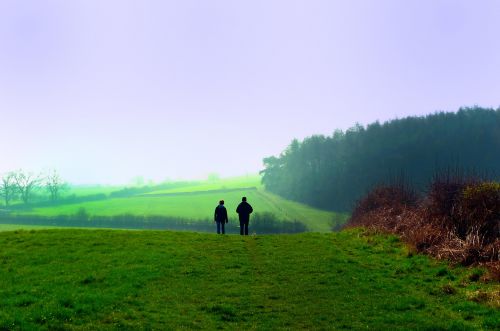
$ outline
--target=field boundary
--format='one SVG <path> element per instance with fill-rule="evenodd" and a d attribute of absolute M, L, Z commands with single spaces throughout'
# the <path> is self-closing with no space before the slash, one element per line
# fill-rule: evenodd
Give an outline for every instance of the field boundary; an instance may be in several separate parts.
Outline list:
<path fill-rule="evenodd" d="M 156 197 L 179 196 L 200 195 L 218 193 L 223 193 L 243 191 L 257 191 L 259 190 L 255 187 L 244 187 L 240 188 L 222 189 L 208 190 L 200 191 L 196 191 L 188 192 L 190 191 L 182 192 L 160 193 L 155 193 L 147 194 L 149 193 L 144 194 L 136 195 L 136 197 Z"/>

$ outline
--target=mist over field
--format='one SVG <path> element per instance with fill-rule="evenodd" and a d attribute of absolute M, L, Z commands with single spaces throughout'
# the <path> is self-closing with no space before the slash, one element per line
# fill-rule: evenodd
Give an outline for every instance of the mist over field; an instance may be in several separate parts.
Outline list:
<path fill-rule="evenodd" d="M 500 45 L 499 40 L 500 2 L 495 0 L 182 0 L 0 0 L 0 330 L 469 330 L 500 330 Z"/>
<path fill-rule="evenodd" d="M 302 139 L 313 134 L 331 135 L 334 130 L 411 115 L 429 114 L 440 110 L 455 111 L 464 106 L 498 107 L 498 29 L 495 23 L 500 8 L 496 1 L 421 1 L 415 2 L 385 1 L 243 1 L 213 1 L 201 3 L 194 1 L 44 1 L 0 1 L 0 101 L 2 158 L 0 173 L 21 168 L 36 171 L 56 167 L 69 182 L 80 184 L 128 184 L 137 175 L 160 182 L 166 179 L 201 179 L 214 172 L 224 177 L 256 173 L 263 168 L 262 158 L 280 153 L 295 138 Z"/>

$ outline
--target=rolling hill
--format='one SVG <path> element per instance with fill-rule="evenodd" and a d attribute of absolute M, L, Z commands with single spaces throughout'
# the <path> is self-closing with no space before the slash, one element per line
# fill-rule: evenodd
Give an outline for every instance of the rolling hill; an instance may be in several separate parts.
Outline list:
<path fill-rule="evenodd" d="M 170 189 L 157 190 L 120 197 L 101 199 L 81 202 L 39 206 L 34 206 L 30 209 L 17 211 L 16 215 L 32 215 L 50 217 L 61 215 L 75 215 L 83 210 L 90 215 L 100 216 L 131 215 L 143 216 L 147 215 L 176 217 L 193 220 L 203 220 L 212 219 L 213 211 L 219 200 L 224 199 L 228 209 L 230 221 L 237 223 L 236 207 L 241 200 L 241 196 L 246 196 L 257 214 L 266 212 L 274 214 L 279 220 L 296 221 L 302 222 L 310 231 L 327 232 L 333 227 L 344 223 L 348 215 L 316 209 L 303 204 L 287 200 L 264 190 L 260 183 L 260 176 L 249 176 L 209 182 L 198 182 L 184 185 Z M 93 193 L 100 192 L 94 188 Z"/>

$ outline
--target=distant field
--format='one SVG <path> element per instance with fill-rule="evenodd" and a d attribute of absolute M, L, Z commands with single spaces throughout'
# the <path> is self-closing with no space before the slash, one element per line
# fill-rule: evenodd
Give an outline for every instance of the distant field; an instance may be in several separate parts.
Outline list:
<path fill-rule="evenodd" d="M 259 175 L 247 175 L 249 176 L 244 176 L 221 179 L 217 180 L 184 182 L 171 182 L 174 188 L 153 190 L 144 194 L 157 194 L 181 192 L 187 192 L 230 189 L 237 188 L 251 187 L 262 188 L 261 180 Z M 74 195 L 79 196 L 84 196 L 101 194 L 108 195 L 114 192 L 127 188 L 128 186 L 91 185 L 90 185 L 74 185 L 76 186 L 71 186 L 64 191 L 63 195 L 66 196 Z"/>
<path fill-rule="evenodd" d="M 205 191 L 222 190 L 242 188 L 248 188 L 253 187 L 257 188 L 262 189 L 263 187 L 260 180 L 260 176 L 244 176 L 242 177 L 238 177 L 213 181 L 208 181 L 171 189 L 159 190 L 148 193 L 146 194 L 163 194 L 183 192 L 194 192 Z"/>
<path fill-rule="evenodd" d="M 71 186 L 70 188 L 64 191 L 64 196 L 74 195 L 79 196 L 86 196 L 99 194 L 103 194 L 107 195 L 115 191 L 122 189 L 124 187 L 118 186 Z"/>
<path fill-rule="evenodd" d="M 233 330 L 328 330 L 332 329 L 409 330 L 500 330 L 500 313 L 490 300 L 498 285 L 478 282 L 475 277 L 482 270 L 453 268 L 424 256 L 410 254 L 395 237 L 368 235 L 357 230 L 325 234 L 275 235 L 246 237 L 161 231 L 43 230 L 41 231 L 0 232 L 0 330 L 151 330 L 176 329 Z"/>
<path fill-rule="evenodd" d="M 65 204 L 35 208 L 28 211 L 23 211 L 18 214 L 27 215 L 53 216 L 62 215 L 73 215 L 84 209 L 89 215 L 110 216 L 126 214 L 139 215 L 160 215 L 198 220 L 205 219 L 212 219 L 214 210 L 219 200 L 223 199 L 228 210 L 230 221 L 237 222 L 238 217 L 235 211 L 237 206 L 241 201 L 241 196 L 246 196 L 256 212 L 270 212 L 276 215 L 279 219 L 288 220 L 297 220 L 302 222 L 312 231 L 326 232 L 331 230 L 332 225 L 345 222 L 347 215 L 317 209 L 298 203 L 286 200 L 263 190 L 259 183 L 258 177 L 245 177 L 220 181 L 216 183 L 200 183 L 196 185 L 182 187 L 169 190 L 157 191 L 124 198 L 116 198 L 70 204 Z"/>
<path fill-rule="evenodd" d="M 9 224 L 0 224 L 0 232 L 6 231 L 25 230 L 37 230 L 52 229 L 56 229 L 61 227 L 47 226 L 29 225 Z"/>
<path fill-rule="evenodd" d="M 0 232 L 13 231 L 31 231 L 46 230 L 77 229 L 100 230 L 111 230 L 111 228 L 100 228 L 84 227 L 62 226 L 39 225 L 33 225 L 13 224 L 0 224 Z M 135 231 L 134 229 L 130 231 Z"/>

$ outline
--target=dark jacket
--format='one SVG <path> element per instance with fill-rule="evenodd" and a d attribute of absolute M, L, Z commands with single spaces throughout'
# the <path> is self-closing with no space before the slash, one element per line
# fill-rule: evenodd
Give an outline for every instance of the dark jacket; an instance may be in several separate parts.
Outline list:
<path fill-rule="evenodd" d="M 244 201 L 240 203 L 237 208 L 236 211 L 239 215 L 239 220 L 248 222 L 250 214 L 253 212 L 253 209 L 251 205 L 245 201 Z"/>
<path fill-rule="evenodd" d="M 215 208 L 214 219 L 217 222 L 223 222 L 228 223 L 228 220 L 227 211 L 223 204 L 222 206 L 221 204 Z"/>

